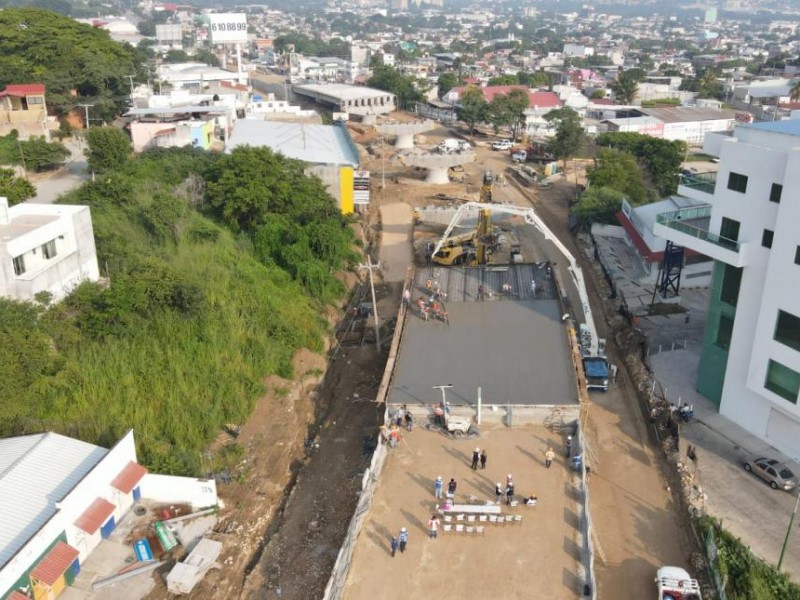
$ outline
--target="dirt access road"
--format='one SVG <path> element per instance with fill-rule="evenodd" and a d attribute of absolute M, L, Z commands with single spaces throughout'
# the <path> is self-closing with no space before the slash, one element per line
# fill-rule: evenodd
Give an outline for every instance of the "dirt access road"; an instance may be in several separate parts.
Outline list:
<path fill-rule="evenodd" d="M 591 395 L 586 437 L 591 449 L 588 460 L 592 470 L 590 481 L 590 508 L 596 533 L 598 552 L 596 564 L 599 597 L 636 600 L 655 594 L 653 579 L 657 568 L 667 563 L 686 567 L 693 548 L 685 525 L 675 510 L 666 477 L 666 463 L 660 451 L 649 442 L 635 394 L 622 367 L 616 383 L 608 393 Z M 585 178 L 581 168 L 576 175 L 570 163 L 564 178 L 549 189 L 523 190 L 509 181 L 506 186 L 495 186 L 495 199 L 521 206 L 533 206 L 541 217 L 578 260 L 584 272 L 598 334 L 611 340 L 613 332 L 610 325 L 615 307 L 607 300 L 600 271 L 577 245 L 568 225 L 569 203 L 575 196 L 576 181 L 583 182 Z M 471 180 L 477 181 L 486 168 L 502 174 L 511 163 L 506 152 L 492 152 L 488 146 L 479 142 L 476 146 L 477 161 L 466 168 Z M 562 272 L 563 258 L 554 254 L 552 245 L 533 240 L 533 260 L 551 260 L 561 263 L 556 267 Z M 618 350 L 612 342 L 608 344 L 609 359 L 619 365 Z"/>

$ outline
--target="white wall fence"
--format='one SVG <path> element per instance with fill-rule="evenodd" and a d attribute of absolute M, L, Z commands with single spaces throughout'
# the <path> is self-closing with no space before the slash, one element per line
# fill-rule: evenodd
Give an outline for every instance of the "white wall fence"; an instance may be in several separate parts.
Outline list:
<path fill-rule="evenodd" d="M 183 477 L 147 473 L 140 482 L 141 497 L 167 504 L 189 504 L 195 509 L 217 506 L 218 501 L 216 483 L 213 479 L 205 480 Z"/>

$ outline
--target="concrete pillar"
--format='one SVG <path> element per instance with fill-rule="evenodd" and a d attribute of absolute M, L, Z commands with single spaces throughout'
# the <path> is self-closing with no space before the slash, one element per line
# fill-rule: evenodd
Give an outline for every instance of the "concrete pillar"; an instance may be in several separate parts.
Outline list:
<path fill-rule="evenodd" d="M 395 147 L 399 149 L 409 149 L 414 147 L 414 133 L 397 134 L 395 143 Z"/>
<path fill-rule="evenodd" d="M 449 184 L 448 168 L 444 168 L 429 168 L 427 173 L 426 182 L 432 184 Z"/>

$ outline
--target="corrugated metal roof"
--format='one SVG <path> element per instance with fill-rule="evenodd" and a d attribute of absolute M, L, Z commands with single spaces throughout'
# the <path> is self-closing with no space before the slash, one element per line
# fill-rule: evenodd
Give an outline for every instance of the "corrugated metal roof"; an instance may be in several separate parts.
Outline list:
<path fill-rule="evenodd" d="M 15 590 L 8 598 L 7 600 L 30 600 L 28 596 L 19 591 Z"/>
<path fill-rule="evenodd" d="M 333 125 L 323 125 L 287 122 L 266 121 L 253 119 L 239 119 L 234 125 L 233 132 L 226 146 L 226 153 L 239 146 L 248 145 L 256 147 L 267 147 L 288 157 L 314 164 L 347 165 L 358 166 L 359 158 L 354 155 L 343 128 Z"/>
<path fill-rule="evenodd" d="M 111 483 L 113 487 L 125 493 L 130 493 L 133 489 L 147 472 L 146 468 L 133 461 L 128 463 Z"/>
<path fill-rule="evenodd" d="M 69 567 L 79 554 L 78 550 L 63 542 L 58 542 L 48 553 L 42 561 L 40 561 L 31 573 L 31 577 L 36 579 L 49 586 L 53 586 L 59 578 Z"/>
<path fill-rule="evenodd" d="M 734 119 L 736 113 L 732 110 L 724 109 L 677 106 L 679 107 L 642 108 L 641 112 L 656 118 L 666 123 L 693 122 L 712 120 Z"/>
<path fill-rule="evenodd" d="M 23 456 L 44 437 L 45 434 L 37 434 L 4 439 L 0 439 L 0 478 L 2 478 L 3 473 L 18 460 Z"/>
<path fill-rule="evenodd" d="M 98 497 L 94 501 L 73 524 L 78 527 L 90 535 L 95 533 L 114 511 L 115 507 L 113 504 L 103 498 Z"/>
<path fill-rule="evenodd" d="M 34 83 L 32 84 L 8 84 L 3 92 L 8 95 L 15 96 L 38 95 L 45 94 L 45 84 Z"/>
<path fill-rule="evenodd" d="M 56 512 L 55 503 L 60 501 L 99 463 L 109 450 L 50 432 L 44 434 L 0 441 L 0 455 L 4 455 L 3 448 L 9 449 L 1 462 L 7 466 L 0 474 L 0 567 L 6 564 Z"/>
<path fill-rule="evenodd" d="M 152 115 L 161 116 L 171 116 L 194 113 L 203 114 L 226 114 L 231 110 L 226 107 L 195 105 L 185 105 L 187 106 L 165 107 L 141 108 L 133 108 L 126 112 L 124 116 L 148 116 Z"/>

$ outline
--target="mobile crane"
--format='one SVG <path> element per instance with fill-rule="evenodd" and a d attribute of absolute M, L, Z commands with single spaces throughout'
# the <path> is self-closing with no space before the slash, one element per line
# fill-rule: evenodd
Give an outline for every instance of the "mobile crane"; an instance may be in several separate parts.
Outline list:
<path fill-rule="evenodd" d="M 533 226 L 543 235 L 545 239 L 551 241 L 568 262 L 568 271 L 578 292 L 583 311 L 587 338 L 584 350 L 591 357 L 600 355 L 599 350 L 603 346 L 597 336 L 588 296 L 582 271 L 574 257 L 564 244 L 552 232 L 532 208 L 474 202 L 468 202 L 460 205 L 442 237 L 433 249 L 432 256 L 436 257 L 437 253 L 445 247 L 453 230 L 466 213 L 477 210 L 481 216 L 478 229 L 474 233 L 479 232 L 482 221 L 488 223 L 492 212 L 512 214 L 523 217 L 526 223 Z"/>

